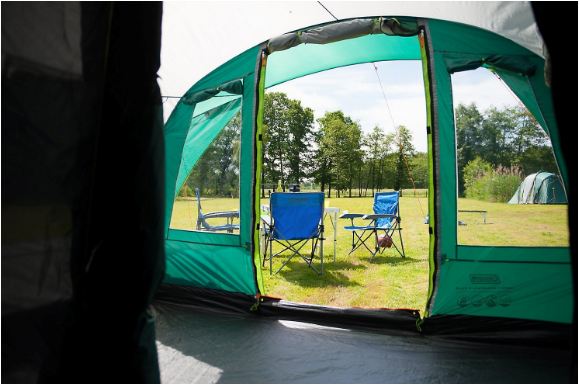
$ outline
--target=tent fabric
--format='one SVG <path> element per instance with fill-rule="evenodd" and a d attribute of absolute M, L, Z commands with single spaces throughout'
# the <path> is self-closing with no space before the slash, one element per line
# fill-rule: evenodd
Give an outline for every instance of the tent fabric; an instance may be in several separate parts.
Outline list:
<path fill-rule="evenodd" d="M 540 172 L 538 173 L 530 174 L 523 180 L 515 193 L 508 203 L 513 204 L 556 204 L 567 203 L 567 201 L 563 187 L 558 177 L 552 173 Z"/>
<path fill-rule="evenodd" d="M 391 60 L 420 60 L 420 49 L 417 37 L 403 37 L 380 34 L 378 35 L 369 35 L 322 45 L 311 45 L 307 44 L 296 46 L 290 50 L 275 52 L 268 58 L 266 81 L 266 88 L 303 76 L 334 68 L 355 64 Z"/>
<path fill-rule="evenodd" d="M 573 363 L 565 350 L 448 339 L 430 336 L 412 336 L 404 332 L 382 331 L 274 318 L 257 317 L 249 315 L 229 315 L 192 311 L 188 308 L 159 302 L 154 305 L 157 313 L 157 342 L 162 381 L 168 383 L 473 383 L 566 383 Z"/>
<path fill-rule="evenodd" d="M 384 34 L 398 36 L 412 36 L 418 33 L 415 22 L 406 22 L 404 26 L 396 19 L 389 19 L 380 18 L 376 19 L 354 19 L 330 24 L 298 32 L 293 32 L 269 39 L 267 47 L 269 53 L 285 50 L 301 44 L 328 44 L 330 43 L 372 34 Z"/>
<path fill-rule="evenodd" d="M 528 2 L 478 2 L 458 1 L 424 2 L 324 1 L 323 6 L 316 2 L 276 1 L 275 6 L 266 1 L 255 1 L 250 3 L 222 2 L 170 2 L 164 5 L 164 26 L 162 40 L 162 66 L 160 70 L 160 82 L 162 95 L 183 95 L 191 85 L 197 82 L 214 69 L 242 52 L 247 47 L 253 47 L 264 41 L 289 32 L 334 21 L 333 17 L 324 7 L 340 20 L 385 15 L 419 17 L 445 20 L 474 26 L 504 36 L 543 58 L 543 44 L 535 23 L 531 7 Z M 175 105 L 169 101 L 164 104 L 166 121 Z M 222 22 L 223 16 L 232 15 L 226 23 Z"/>
<path fill-rule="evenodd" d="M 236 113 L 240 111 L 241 105 L 241 99 L 238 98 L 228 103 L 222 105 L 212 110 L 206 112 L 195 117 L 191 121 L 191 126 L 196 128 L 193 130 L 189 130 L 183 146 L 183 157 L 180 165 L 175 188 L 175 196 L 177 195 L 193 167 L 203 154 L 209 145 L 214 141 L 225 126 L 232 120 Z"/>
<path fill-rule="evenodd" d="M 242 81 L 238 80 L 234 80 L 214 89 L 201 91 L 196 93 L 183 95 L 182 102 L 189 105 L 196 104 L 203 101 L 210 99 L 216 96 L 221 92 L 225 92 L 230 94 L 241 95 L 243 92 L 243 85 Z M 223 94 L 218 96 L 224 96 Z"/>
<path fill-rule="evenodd" d="M 2 383 L 146 383 L 160 381 L 155 340 L 155 322 L 149 307 L 164 270 L 163 223 L 164 156 L 162 107 L 157 79 L 160 57 L 162 5 L 154 2 L 135 7 L 119 3 L 39 3 L 2 3 Z"/>
<path fill-rule="evenodd" d="M 2 64 L 4 72 L 9 69 L 18 70 L 24 67 L 29 71 L 66 79 L 79 79 L 83 74 L 81 35 L 81 5 L 77 2 L 62 2 L 49 5 L 39 2 L 28 4 L 14 2 L 3 5 L 2 28 L 2 51 L 7 56 L 3 60 Z M 6 15 L 21 14 L 19 18 L 11 18 Z"/>
<path fill-rule="evenodd" d="M 194 106 L 179 103 L 172 119 L 165 127 L 165 140 L 167 152 L 166 163 L 166 198 L 165 227 L 167 266 L 166 283 L 188 284 L 256 295 L 260 282 L 253 262 L 254 252 L 253 240 L 257 231 L 254 226 L 256 205 L 253 194 L 255 182 L 255 158 L 254 137 L 256 116 L 254 109 L 257 101 L 254 95 L 259 80 L 255 73 L 260 66 L 261 50 L 264 46 L 252 48 L 235 59 L 216 70 L 200 83 L 191 88 L 190 94 L 206 89 L 211 89 L 236 79 L 243 79 L 243 94 L 241 99 L 236 99 L 214 109 L 214 120 L 206 119 L 204 115 L 193 117 Z M 236 109 L 240 110 L 242 123 L 240 157 L 240 234 L 222 234 L 191 231 L 181 231 L 170 228 L 170 220 L 175 196 L 200 155 L 205 150 L 195 138 L 199 132 L 205 131 L 206 145 L 210 143 L 209 137 L 215 137 L 235 113 Z M 187 144 L 195 155 L 189 155 L 183 150 Z M 206 248 L 208 245 L 221 246 Z"/>
<path fill-rule="evenodd" d="M 436 246 L 431 258 L 436 269 L 435 285 L 427 311 L 427 316 L 458 313 L 467 315 L 516 317 L 568 323 L 572 322 L 573 299 L 569 248 L 546 248 L 535 262 L 522 263 L 528 253 L 525 248 L 502 248 L 491 245 L 481 247 L 485 253 L 473 253 L 473 249 L 457 245 L 456 148 L 453 118 L 453 108 L 450 76 L 451 72 L 475 68 L 473 63 L 484 64 L 491 55 L 493 64 L 499 67 L 507 63 L 508 70 L 522 78 L 527 78 L 535 85 L 544 82 L 542 67 L 529 71 L 530 67 L 539 62 L 534 54 L 522 47 L 514 46 L 512 42 L 483 30 L 471 29 L 465 25 L 453 24 L 437 20 L 428 20 L 428 37 L 431 50 L 428 58 L 430 69 L 436 85 L 434 102 L 431 106 L 435 122 L 434 133 L 439 141 L 435 168 L 439 173 L 439 189 L 435 191 L 435 206 L 438 211 Z M 534 111 L 541 116 L 552 116 L 552 105 L 538 102 L 548 99 L 548 90 L 543 89 L 540 95 L 531 100 L 531 108 L 536 102 L 539 108 Z M 558 303 L 564 311 L 556 310 L 548 298 Z M 477 283 L 475 277 L 487 277 L 486 284 Z M 554 255 L 565 255 L 563 263 L 556 262 Z M 552 121 L 551 131 L 557 131 L 556 122 Z M 513 81 L 514 92 L 519 92 L 517 85 Z M 551 293 L 552 297 L 543 297 L 544 293 Z M 498 306 L 498 301 L 504 301 L 503 306 Z M 538 282 L 540 274 L 546 274 Z M 492 258 L 500 253 L 501 258 Z M 535 276 L 535 280 L 527 279 Z"/>
<path fill-rule="evenodd" d="M 384 60 L 422 59 L 426 74 L 428 111 L 431 138 L 432 172 L 430 215 L 435 218 L 430 237 L 431 287 L 425 316 L 462 314 L 470 316 L 516 318 L 567 323 L 571 322 L 573 297 L 571 292 L 570 256 L 568 248 L 544 248 L 539 252 L 522 248 L 499 248 L 489 245 L 474 249 L 457 245 L 456 149 L 451 80 L 451 73 L 486 66 L 511 77 L 509 84 L 517 94 L 525 95 L 524 101 L 545 126 L 545 131 L 555 139 L 557 130 L 547 88 L 543 87 L 543 60 L 531 51 L 489 31 L 440 20 L 420 19 L 414 21 L 421 29 L 419 36 L 366 35 L 338 41 L 328 38 L 328 44 L 303 44 L 269 54 L 265 63 L 267 42 L 251 48 L 213 71 L 188 90 L 188 95 L 240 78 L 244 78 L 244 93 L 242 103 L 242 154 L 254 156 L 241 165 L 241 183 L 239 259 L 226 259 L 234 265 L 226 265 L 224 256 L 211 263 L 213 267 L 211 282 L 202 277 L 204 262 L 197 272 L 194 263 L 187 262 L 188 267 L 180 277 L 179 284 L 245 293 L 253 284 L 255 296 L 264 294 L 260 285 L 261 265 L 254 251 L 257 244 L 255 222 L 259 200 L 255 162 L 262 154 L 256 154 L 259 124 L 255 119 L 262 90 L 250 77 L 266 71 L 265 87 L 312 73 L 350 64 Z M 178 129 L 183 136 L 201 129 L 203 125 L 191 124 L 189 109 L 186 115 L 188 120 L 183 122 L 178 109 L 167 123 L 167 142 Z M 206 235 L 192 232 L 182 238 L 196 244 L 189 253 L 193 262 L 200 246 L 209 239 Z M 246 271 L 248 265 L 253 265 L 255 272 L 239 281 L 219 282 L 232 271 Z M 179 146 L 169 147 L 168 165 L 180 163 Z M 228 245 L 233 238 L 214 233 L 211 245 Z M 179 264 L 186 254 L 176 255 L 170 247 L 167 251 L 170 264 Z M 175 189 L 175 177 L 168 172 L 167 185 Z M 342 37 L 349 36 L 350 24 L 335 22 L 333 28 L 343 25 L 349 30 Z M 254 263 L 248 263 L 247 254 L 250 249 Z M 190 162 L 184 170 L 189 172 L 192 166 Z M 224 249 L 215 256 L 231 252 Z M 330 29 L 336 38 L 342 36 Z M 559 152 L 554 141 L 554 153 Z M 169 212 L 173 201 L 168 201 Z M 329 23 L 321 29 L 331 28 Z"/>
<path fill-rule="evenodd" d="M 259 266 L 256 218 L 259 208 L 260 139 L 266 78 L 266 39 L 291 31 L 332 22 L 332 15 L 318 3 L 225 2 L 203 3 L 168 3 L 161 45 L 161 4 L 75 3 L 2 3 L 2 382 L 116 382 L 139 383 L 157 382 L 161 380 L 154 337 L 158 337 L 163 379 L 251 382 L 287 382 L 288 378 L 303 382 L 472 382 L 538 382 L 565 382 L 575 361 L 566 350 L 528 349 L 492 344 L 450 343 L 427 335 L 429 331 L 464 335 L 483 319 L 510 333 L 506 325 L 524 326 L 548 323 L 556 328 L 567 326 L 573 307 L 568 248 L 466 248 L 452 243 L 453 230 L 441 226 L 455 218 L 447 167 L 453 167 L 452 154 L 443 153 L 450 145 L 448 72 L 489 64 L 512 73 L 512 89 L 526 95 L 549 132 L 565 185 L 569 183 L 560 152 L 549 92 L 542 79 L 542 50 L 528 3 L 506 2 L 401 3 L 375 2 L 325 3 L 341 18 L 405 15 L 430 17 L 419 21 L 426 36 L 408 37 L 373 35 L 317 46 L 345 49 L 358 38 L 377 45 L 395 41 L 408 49 L 380 56 L 392 59 L 419 58 L 424 60 L 430 134 L 432 215 L 432 284 L 428 318 L 419 320 L 415 310 L 372 310 L 321 308 L 263 298 Z M 242 215 L 240 234 L 207 234 L 169 229 L 170 215 L 184 148 L 195 118 L 223 105 L 240 103 L 242 126 L 240 205 Z M 456 309 L 459 287 L 472 287 L 464 279 L 503 290 L 492 273 L 480 269 L 501 269 L 507 263 L 508 279 L 500 282 L 516 288 L 527 283 L 512 278 L 532 271 L 537 280 L 549 278 L 510 297 L 534 304 L 521 311 L 500 312 L 500 305 L 467 312 Z M 479 51 L 464 60 L 441 50 L 433 35 L 444 33 L 445 21 L 431 29 L 430 22 L 437 18 L 470 24 L 504 37 L 513 49 L 483 61 Z M 161 305 L 150 306 L 167 266 L 166 283 L 202 290 L 201 303 L 242 308 L 243 318 L 224 318 Z M 401 331 L 382 334 L 374 330 L 327 329 L 315 323 L 285 322 L 274 317 L 281 314 L 286 318 L 307 316 L 319 323 L 340 314 L 339 323 L 363 323 L 369 318 L 400 326 Z M 190 100 L 179 100 L 163 132 L 161 96 L 184 95 L 191 83 Z M 549 295 L 558 296 L 558 310 L 549 315 Z M 316 67 L 321 70 L 349 64 L 330 60 Z M 285 70 L 277 81 L 307 75 Z M 301 45 L 275 54 L 282 56 L 313 45 Z M 507 57 L 519 47 L 534 54 Z M 243 84 L 242 95 L 223 84 Z M 211 289 L 230 301 L 219 302 L 210 296 Z M 350 64 L 375 58 L 369 55 L 348 60 Z M 161 79 L 163 92 L 158 91 L 157 74 L 162 61 Z M 474 30 L 445 24 L 466 34 Z M 537 334 L 544 337 L 551 328 L 544 326 Z M 172 40 L 184 43 L 180 48 L 168 43 Z M 178 77 L 176 88 L 166 87 Z M 497 304 L 488 295 L 486 304 Z"/>

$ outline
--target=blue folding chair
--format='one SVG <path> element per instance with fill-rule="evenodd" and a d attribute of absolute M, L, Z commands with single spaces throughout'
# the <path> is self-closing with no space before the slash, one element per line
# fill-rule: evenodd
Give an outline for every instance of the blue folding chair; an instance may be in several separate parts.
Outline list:
<path fill-rule="evenodd" d="M 366 214 L 346 213 L 341 215 L 340 218 L 351 219 L 351 225 L 343 228 L 352 233 L 352 248 L 350 254 L 362 246 L 370 252 L 373 258 L 377 253 L 385 251 L 386 245 L 381 246 L 379 240 L 379 235 L 388 236 L 392 241 L 392 245 L 404 259 L 405 254 L 401 230 L 401 222 L 399 206 L 399 191 L 392 192 L 383 192 L 375 193 L 373 208 L 374 214 Z M 354 225 L 354 219 L 368 220 L 369 222 L 363 225 Z M 395 232 L 398 232 L 400 247 L 394 241 L 393 236 Z M 367 243 L 372 241 L 375 241 L 372 248 Z"/>
<path fill-rule="evenodd" d="M 197 220 L 196 229 L 200 231 L 212 231 L 210 232 L 225 231 L 231 233 L 239 229 L 239 224 L 233 223 L 234 219 L 239 218 L 239 211 L 227 211 L 217 212 L 203 213 L 201 205 L 200 191 L 198 187 L 195 190 L 198 206 L 198 215 Z M 207 219 L 211 219 L 214 218 L 221 218 L 225 219 L 226 223 L 221 225 L 210 225 L 207 221 Z"/>
<path fill-rule="evenodd" d="M 273 274 L 273 259 L 289 250 L 291 254 L 282 265 L 275 273 L 276 274 L 291 261 L 293 257 L 300 256 L 312 270 L 319 274 L 323 274 L 323 237 L 324 193 L 276 193 L 271 193 L 270 202 L 270 216 L 262 216 L 262 220 L 265 239 L 265 249 L 263 267 L 269 258 L 270 274 Z M 320 251 L 320 271 L 312 264 L 318 247 Z M 299 251 L 311 240 L 311 250 L 303 254 Z M 273 249 L 274 243 L 281 245 L 282 249 L 274 254 Z M 269 249 L 269 257 L 266 256 Z"/>

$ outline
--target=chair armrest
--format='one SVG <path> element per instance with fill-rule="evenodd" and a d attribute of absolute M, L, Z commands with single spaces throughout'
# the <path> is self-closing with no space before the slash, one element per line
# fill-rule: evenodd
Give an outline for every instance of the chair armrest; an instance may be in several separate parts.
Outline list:
<path fill-rule="evenodd" d="M 267 215 L 262 215 L 260 218 L 261 222 L 263 222 L 264 226 L 271 227 L 272 221 L 272 220 L 271 216 Z"/>
<path fill-rule="evenodd" d="M 338 218 L 351 219 L 358 218 L 362 218 L 367 214 L 352 213 L 344 213 Z"/>
<path fill-rule="evenodd" d="M 207 219 L 208 218 L 239 218 L 239 211 L 225 211 L 223 212 L 214 212 L 208 213 L 203 215 L 203 218 Z"/>
<path fill-rule="evenodd" d="M 385 218 L 397 218 L 397 216 L 393 214 L 365 214 L 362 219 L 373 220 Z"/>

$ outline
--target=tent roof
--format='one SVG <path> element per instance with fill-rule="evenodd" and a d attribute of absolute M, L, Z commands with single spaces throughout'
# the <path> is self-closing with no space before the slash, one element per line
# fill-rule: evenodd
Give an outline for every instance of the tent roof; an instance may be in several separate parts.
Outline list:
<path fill-rule="evenodd" d="M 220 1 L 212 2 L 200 1 L 196 2 L 169 2 L 164 4 L 160 81 L 162 96 L 181 96 L 195 83 L 212 70 L 250 47 L 287 32 L 335 20 L 318 2 L 259 1 L 230 2 Z M 492 31 L 506 37 L 542 56 L 542 41 L 537 30 L 530 4 L 526 2 L 329 2 L 322 3 L 336 18 L 341 19 L 369 16 L 412 16 L 433 18 L 464 23 Z M 165 103 L 165 119 L 169 116 L 174 104 Z"/>

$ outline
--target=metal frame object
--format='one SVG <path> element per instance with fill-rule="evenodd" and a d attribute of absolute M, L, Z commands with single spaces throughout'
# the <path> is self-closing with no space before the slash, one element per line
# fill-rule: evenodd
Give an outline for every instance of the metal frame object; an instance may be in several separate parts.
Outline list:
<path fill-rule="evenodd" d="M 362 214 L 356 213 L 344 213 L 339 217 L 345 219 L 350 219 L 352 226 L 345 226 L 344 229 L 352 232 L 352 248 L 348 255 L 363 246 L 371 253 L 371 260 L 378 252 L 382 253 L 387 247 L 379 245 L 379 232 L 383 231 L 385 236 L 392 238 L 392 244 L 401 257 L 405 258 L 405 253 L 402 235 L 401 219 L 399 209 L 399 196 L 397 198 L 395 214 L 387 213 Z M 369 224 L 362 226 L 358 226 L 354 225 L 354 219 L 370 220 Z M 376 246 L 372 249 L 368 246 L 367 241 L 373 236 L 374 240 Z M 393 238 L 394 232 L 398 232 L 398 236 L 400 241 L 400 249 Z M 393 218 L 387 225 L 380 225 L 379 220 Z M 375 198 L 374 211 L 376 211 L 376 199 L 380 194 L 384 195 L 390 193 L 376 193 Z"/>
<path fill-rule="evenodd" d="M 200 193 L 199 188 L 195 188 L 195 193 L 197 198 L 198 208 L 198 215 L 197 219 L 196 230 L 201 231 L 226 231 L 231 234 L 235 230 L 239 230 L 240 226 L 233 223 L 234 218 L 239 218 L 239 211 L 234 211 L 212 212 L 204 214 L 202 211 L 201 204 Z M 206 219 L 210 219 L 213 218 L 226 218 L 226 224 L 222 225 L 214 226 L 207 223 Z"/>
<path fill-rule="evenodd" d="M 315 230 L 310 236 L 304 237 L 296 237 L 292 234 L 282 234 L 276 230 L 276 219 L 278 222 L 282 219 L 276 216 L 278 207 L 274 206 L 270 206 L 269 211 L 270 215 L 265 215 L 260 218 L 263 226 L 263 235 L 265 243 L 264 248 L 264 256 L 262 260 L 262 266 L 265 267 L 266 260 L 269 260 L 270 270 L 270 275 L 277 274 L 296 256 L 301 257 L 313 271 L 320 275 L 323 274 L 323 254 L 324 228 L 323 221 L 324 215 L 323 200 L 319 218 L 312 218 L 318 220 L 317 226 Z M 273 274 L 273 258 L 279 256 L 288 250 L 292 253 Z M 303 198 L 308 194 L 316 194 L 314 193 L 273 193 L 276 194 L 282 194 L 291 200 L 294 198 Z M 299 206 L 294 205 L 291 207 L 284 207 L 284 210 L 292 210 L 296 217 L 300 216 L 302 220 L 306 218 L 298 213 L 301 209 Z M 319 244 L 320 271 L 312 264 L 318 248 Z M 310 251 L 306 254 L 300 252 L 311 240 L 312 242 Z M 273 254 L 273 247 L 274 242 L 281 245 L 283 249 Z"/>

